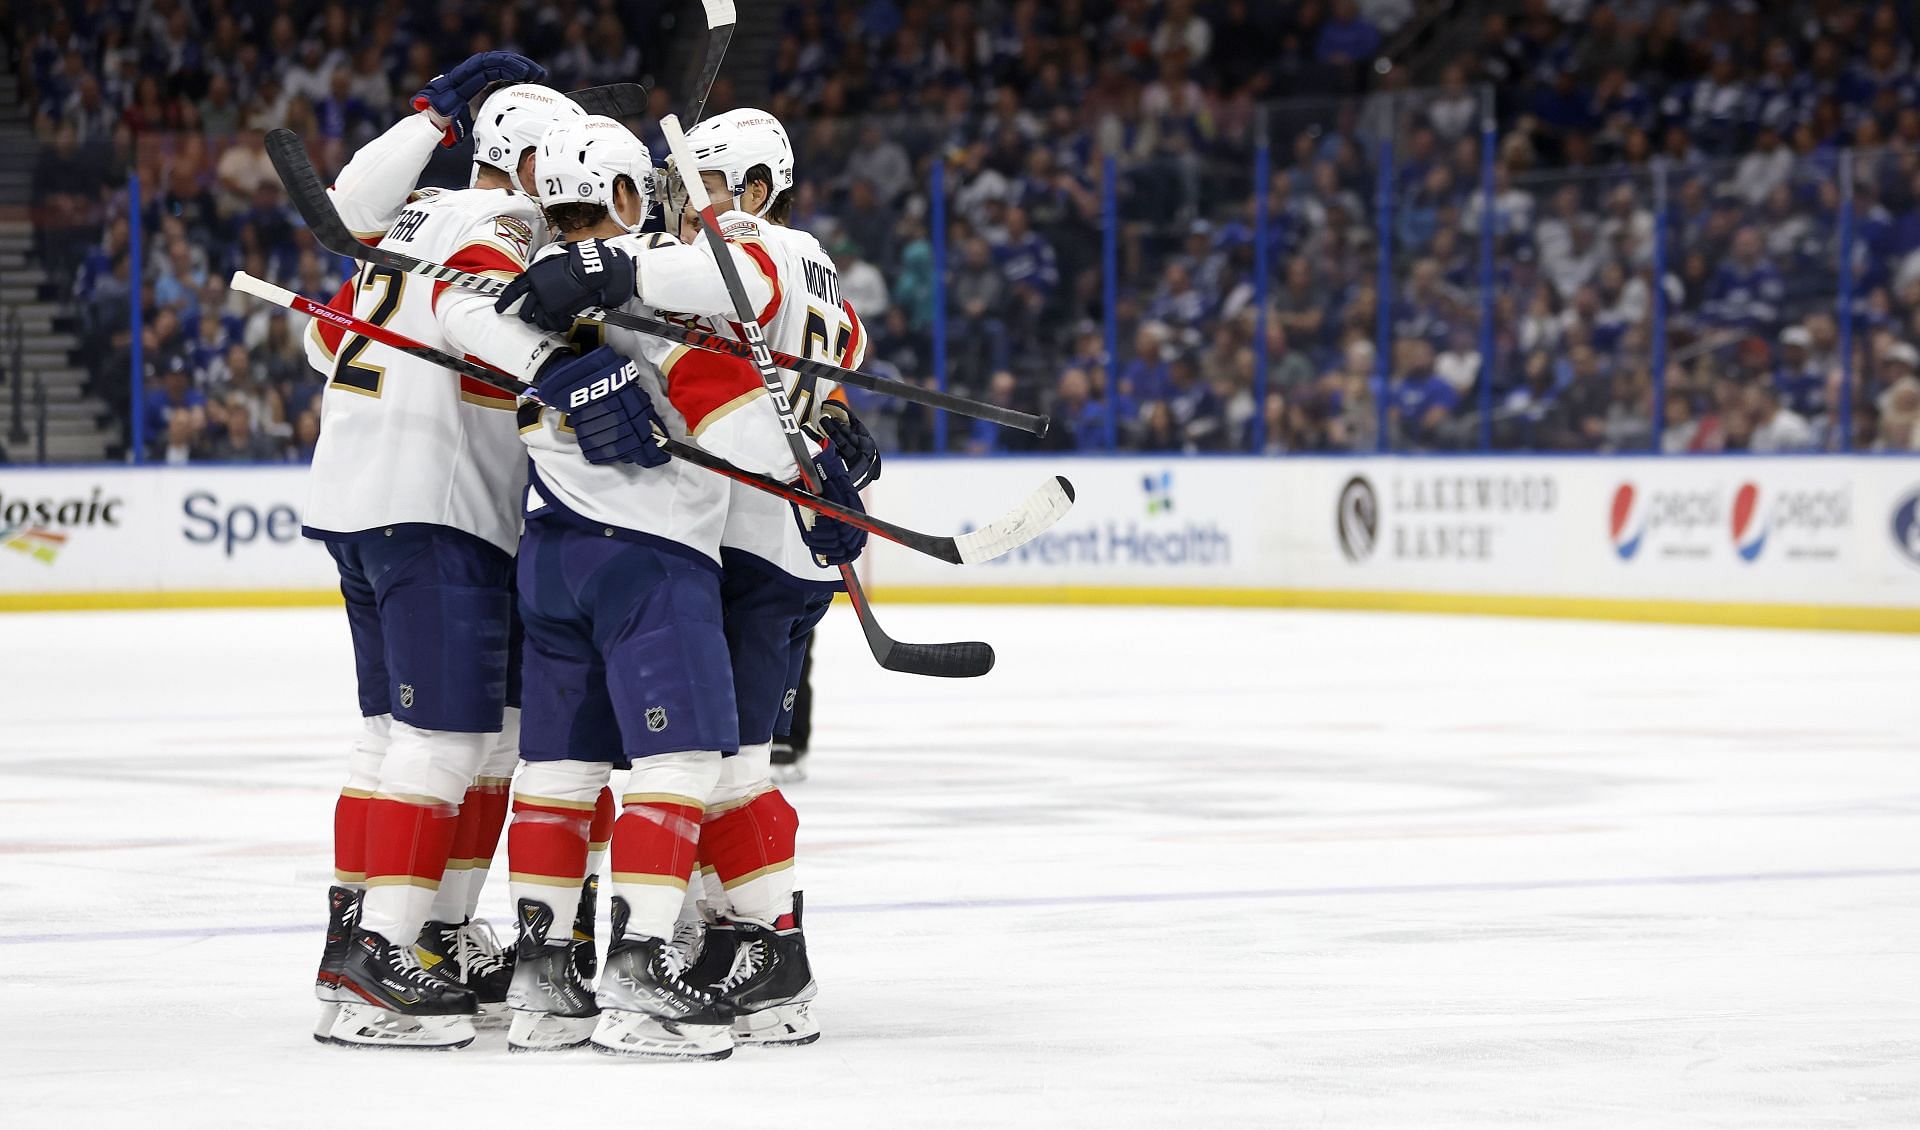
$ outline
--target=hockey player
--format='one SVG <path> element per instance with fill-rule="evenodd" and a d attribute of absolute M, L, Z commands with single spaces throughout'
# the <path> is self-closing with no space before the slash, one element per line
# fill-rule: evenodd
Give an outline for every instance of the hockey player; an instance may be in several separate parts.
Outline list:
<path fill-rule="evenodd" d="M 721 606 L 720 542 L 730 495 L 726 480 L 682 463 L 648 471 L 603 462 L 627 450 L 585 433 L 560 409 L 547 408 L 524 431 L 533 456 L 527 532 L 521 549 L 521 600 L 527 627 L 527 711 L 509 847 L 520 926 L 511 1046 L 558 1047 L 581 1038 L 591 1012 L 575 955 L 550 933 L 586 863 L 583 832 L 591 797 L 614 765 L 632 765 L 612 843 L 615 936 L 599 986 L 593 1044 L 610 1053 L 713 1059 L 731 1053 L 728 1006 L 683 977 L 682 957 L 669 944 L 697 847 L 706 847 L 705 814 L 753 800 L 737 770 L 738 721 Z M 561 239 L 501 296 L 499 307 L 550 329 L 572 324 L 572 314 L 590 305 L 698 316 L 733 309 L 712 253 L 659 233 L 642 235 L 651 169 L 645 148 L 616 121 L 595 118 L 548 134 L 535 173 L 550 222 Z M 632 417 L 754 469 L 792 480 L 798 474 L 755 370 L 735 358 L 689 350 L 616 328 L 580 325 L 573 332 L 598 335 L 648 361 L 631 378 Z M 729 246 L 760 309 L 778 308 L 777 280 L 754 249 Z M 617 748 L 605 738 L 608 718 L 618 719 Z"/>
<path fill-rule="evenodd" d="M 517 542 L 523 474 L 511 397 L 361 338 L 323 333 L 309 339 L 309 356 L 331 376 L 322 400 L 323 431 L 314 459 L 304 533 L 327 543 L 339 569 L 353 639 L 365 725 L 336 814 L 337 886 L 319 982 L 339 1008 L 321 1039 L 347 1044 L 456 1047 L 472 1041 L 476 992 L 425 970 L 413 946 L 435 904 L 477 776 L 503 745 L 510 649 L 512 554 Z M 557 91 L 519 84 L 487 98 L 474 129 L 478 155 L 472 190 L 416 192 L 383 226 L 381 244 L 496 277 L 517 274 L 545 237 L 537 206 L 512 188 L 530 171 L 533 146 L 554 120 L 582 114 Z M 455 353 L 473 355 L 528 379 L 592 381 L 618 372 L 624 362 L 609 355 L 577 357 L 557 338 L 497 317 L 482 297 L 371 265 L 360 270 L 349 292 L 355 314 Z M 464 890 L 447 920 L 469 914 Z M 358 877 L 365 885 L 357 900 L 348 884 Z"/>
<path fill-rule="evenodd" d="M 490 100 L 477 133 L 469 103 L 488 88 L 544 78 L 545 69 L 527 58 L 504 51 L 477 54 L 426 85 L 412 101 L 418 111 L 363 147 L 337 177 L 328 195 L 345 223 L 363 240 L 378 243 L 413 196 L 416 183 L 436 148 L 450 146 L 471 134 L 497 171 L 518 189 L 521 169 L 504 155 L 514 142 L 507 131 L 517 128 L 522 142 L 544 131 L 545 96 Z M 415 950 L 424 966 L 475 989 L 485 1022 L 502 1012 L 512 967 L 490 931 L 474 919 L 485 880 L 506 820 L 510 776 L 518 754 L 519 704 L 519 631 L 516 619 L 509 644 L 506 703 L 501 730 L 460 807 L 452 851 Z M 336 889 L 330 895 L 331 934 L 342 939 L 362 882 L 367 772 L 363 764 L 336 804 Z M 331 376 L 341 332 L 316 320 L 309 328 L 309 347 L 322 371 Z M 390 715 L 369 721 L 362 760 L 378 757 Z M 352 308 L 355 282 L 350 278 L 334 302 Z M 318 988 L 324 1000 L 338 994 L 323 967 Z M 564 104 L 552 112 L 572 116 L 576 109 Z M 532 114 L 516 128 L 512 118 Z"/>
<path fill-rule="evenodd" d="M 717 799 L 704 814 L 698 847 L 709 904 L 723 917 L 701 947 L 696 929 L 688 932 L 689 957 L 702 957 L 692 978 L 708 977 L 732 1013 L 736 1040 L 750 1043 L 807 1043 L 819 1035 L 805 1005 L 814 994 L 792 869 L 798 818 L 769 777 L 772 738 L 788 724 L 809 634 L 840 586 L 836 565 L 853 561 L 865 544 L 864 532 L 837 522 L 817 521 L 758 492 L 735 487 L 723 536 L 725 625 L 739 715 L 740 753 L 724 762 Z M 841 300 L 834 264 L 812 237 L 783 225 L 791 209 L 794 159 L 783 127 L 763 110 L 743 109 L 715 116 L 687 137 L 712 198 L 728 205 L 719 220 L 730 243 L 751 258 L 753 269 L 741 271 L 770 346 L 784 351 L 855 367 L 864 355 L 865 334 L 850 305 Z M 826 490 L 851 501 L 879 469 L 878 450 L 863 428 L 822 388 L 803 382 L 793 396 L 797 415 L 811 420 L 830 442 L 819 457 Z M 544 317 L 549 325 L 600 299 L 599 291 L 566 292 L 569 277 L 557 262 L 536 264 L 519 284 L 541 301 L 521 308 L 522 317 Z M 677 349 L 661 365 L 671 384 L 740 369 L 738 359 Z M 608 247 L 600 269 L 624 287 L 636 268 L 617 245 Z M 763 389 L 756 385 L 744 397 L 768 410 L 751 424 L 776 439 Z M 712 448 L 715 436 L 702 431 L 699 441 Z M 696 229 L 682 224 L 682 238 L 693 239 Z"/>

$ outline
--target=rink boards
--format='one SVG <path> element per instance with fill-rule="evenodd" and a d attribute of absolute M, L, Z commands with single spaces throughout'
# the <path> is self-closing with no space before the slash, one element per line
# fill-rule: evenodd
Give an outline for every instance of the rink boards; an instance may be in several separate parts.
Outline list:
<path fill-rule="evenodd" d="M 1046 474 L 1065 474 L 1076 486 L 1078 505 L 1055 528 L 993 564 L 961 568 L 876 542 L 862 568 L 878 599 L 953 602 L 1203 604 L 1397 609 L 1920 631 L 1920 459 L 1838 456 L 1779 458 L 1130 458 L 890 459 L 867 503 L 896 522 L 932 532 L 955 532 L 996 518 L 1019 503 Z M 323 549 L 298 537 L 305 473 L 299 467 L 0 469 L 0 609 L 324 603 L 333 600 L 332 566 Z"/>

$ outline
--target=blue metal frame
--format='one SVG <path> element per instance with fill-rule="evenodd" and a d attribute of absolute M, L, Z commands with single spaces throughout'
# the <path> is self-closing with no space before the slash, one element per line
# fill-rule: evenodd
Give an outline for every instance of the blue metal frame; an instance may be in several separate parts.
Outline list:
<path fill-rule="evenodd" d="M 930 327 L 933 374 L 937 388 L 942 392 L 948 392 L 946 287 L 947 247 L 946 201 L 944 161 L 936 156 L 931 165 L 930 205 L 929 219 L 932 260 L 931 297 L 932 306 Z M 948 451 L 948 413 L 936 411 L 932 413 L 932 433 L 935 450 Z"/>
<path fill-rule="evenodd" d="M 1376 233 L 1377 255 L 1376 304 L 1376 407 L 1377 425 L 1376 450 L 1381 453 L 1389 451 L 1389 403 L 1391 398 L 1392 294 L 1392 215 L 1393 209 L 1392 188 L 1393 140 L 1389 135 L 1380 141 L 1376 189 Z"/>
<path fill-rule="evenodd" d="M 1853 449 L 1853 395 L 1854 377 L 1853 356 L 1854 284 L 1852 264 L 1855 234 L 1853 152 L 1849 149 L 1841 151 L 1839 164 L 1840 198 L 1837 301 L 1838 343 L 1840 355 L 1841 382 L 1837 412 L 1840 435 L 1839 450 L 1848 453 Z"/>
<path fill-rule="evenodd" d="M 1657 162 L 1653 165 L 1654 217 L 1653 277 L 1650 373 L 1652 384 L 1652 397 L 1650 449 L 1653 454 L 1662 453 L 1665 425 L 1665 396 L 1668 358 L 1667 353 L 1668 300 L 1666 287 L 1668 239 L 1668 200 L 1665 164 Z"/>
<path fill-rule="evenodd" d="M 1253 408 L 1250 448 L 1255 453 L 1263 452 L 1267 443 L 1265 408 L 1269 393 L 1268 311 L 1270 239 L 1269 235 L 1268 190 L 1271 156 L 1265 116 L 1262 112 L 1257 125 L 1259 140 L 1255 150 L 1254 171 L 1255 226 L 1254 241 L 1254 296 L 1255 310 Z"/>
<path fill-rule="evenodd" d="M 1478 341 L 1480 355 L 1478 399 L 1480 416 L 1479 443 L 1482 451 L 1491 451 L 1493 443 L 1495 324 L 1496 320 L 1494 250 L 1496 129 L 1491 108 L 1491 90 L 1482 91 L 1483 112 L 1480 177 L 1482 198 L 1480 219 L 1479 264 L 1481 296 Z"/>
<path fill-rule="evenodd" d="M 142 194 L 138 173 L 131 173 L 128 182 L 129 217 L 130 403 L 130 460 L 137 465 L 146 461 L 144 353 L 143 338 L 143 278 Z"/>
<path fill-rule="evenodd" d="M 1118 448 L 1118 420 L 1117 415 L 1119 367 L 1117 331 L 1117 231 L 1119 220 L 1116 203 L 1116 175 L 1114 158 L 1110 154 L 1104 157 L 1102 168 L 1102 258 L 1105 360 L 1107 373 L 1104 420 L 1105 447 L 1110 453 Z"/>

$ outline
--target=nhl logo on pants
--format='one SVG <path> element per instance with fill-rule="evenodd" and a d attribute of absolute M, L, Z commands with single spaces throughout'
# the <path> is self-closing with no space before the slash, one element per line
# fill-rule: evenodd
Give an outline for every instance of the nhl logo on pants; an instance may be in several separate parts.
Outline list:
<path fill-rule="evenodd" d="M 646 710 L 645 718 L 649 731 L 657 733 L 663 731 L 668 725 L 667 710 L 663 707 L 653 707 Z"/>
<path fill-rule="evenodd" d="M 399 700 L 402 708 L 410 708 L 414 705 L 415 695 L 414 687 L 409 684 L 400 684 L 399 689 Z"/>

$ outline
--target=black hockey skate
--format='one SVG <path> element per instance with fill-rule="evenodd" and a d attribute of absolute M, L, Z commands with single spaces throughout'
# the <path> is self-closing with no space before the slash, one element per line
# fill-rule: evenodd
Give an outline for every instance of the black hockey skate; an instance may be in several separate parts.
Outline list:
<path fill-rule="evenodd" d="M 818 991 L 810 970 L 802 926 L 803 894 L 794 892 L 792 915 L 773 927 L 737 919 L 732 925 L 736 940 L 732 963 L 722 978 L 709 986 L 726 1011 L 733 1013 L 733 1038 L 742 1045 L 771 1046 L 795 1046 L 813 1043 L 821 1034 L 807 1007 Z"/>
<path fill-rule="evenodd" d="M 479 1009 L 476 1022 L 482 1029 L 505 1025 L 507 992 L 514 975 L 513 953 L 502 950 L 490 926 L 479 919 L 459 923 L 428 921 L 415 943 L 415 955 L 424 969 L 465 986 L 474 992 Z"/>
<path fill-rule="evenodd" d="M 352 998 L 350 993 L 343 997 L 340 988 L 340 973 L 345 962 L 352 933 L 357 922 L 362 891 L 334 884 L 328 890 L 329 914 L 321 961 L 316 978 L 316 994 L 322 1001 L 335 1001 Z"/>
<path fill-rule="evenodd" d="M 340 1002 L 358 999 L 341 985 L 340 978 L 352 933 L 358 918 L 361 891 L 334 884 L 328 891 L 329 914 L 322 955 L 316 978 L 316 995 L 322 1003 L 321 1015 L 313 1033 L 315 1040 L 324 1043 L 331 1043 L 329 1034 L 338 1015 Z"/>
<path fill-rule="evenodd" d="M 581 1046 L 591 1037 L 600 1014 L 590 978 L 581 975 L 594 964 L 592 938 L 551 939 L 555 916 L 546 904 L 523 898 L 516 907 L 519 926 L 513 978 L 506 1002 L 513 1008 L 507 1043 L 512 1052 L 559 1051 Z"/>
<path fill-rule="evenodd" d="M 341 972 L 340 987 L 353 993 L 355 1001 L 343 1004 L 329 1034 L 329 1042 L 354 1046 L 426 1048 L 440 1050 L 467 1046 L 474 1038 L 473 1017 L 478 1006 L 472 989 L 424 970 L 411 946 L 396 946 L 377 933 L 355 928 Z"/>
<path fill-rule="evenodd" d="M 713 994 L 684 980 L 673 948 L 664 939 L 630 937 L 624 932 L 630 912 L 625 900 L 616 896 L 612 902 L 614 935 L 596 997 L 603 1014 L 591 1038 L 595 1049 L 611 1054 L 653 1058 L 720 1059 L 730 1056 L 733 1044 L 728 1028 L 730 1017 Z"/>
<path fill-rule="evenodd" d="M 770 752 L 770 776 L 775 785 L 782 786 L 804 782 L 807 777 L 805 765 L 808 750 L 804 744 L 797 744 L 787 737 L 774 737 Z"/>
<path fill-rule="evenodd" d="M 576 917 L 573 927 L 573 940 L 584 944 L 576 949 L 575 954 L 580 967 L 578 976 L 589 985 L 597 978 L 598 966 L 597 941 L 597 912 L 598 874 L 586 876 L 582 884 Z"/>

